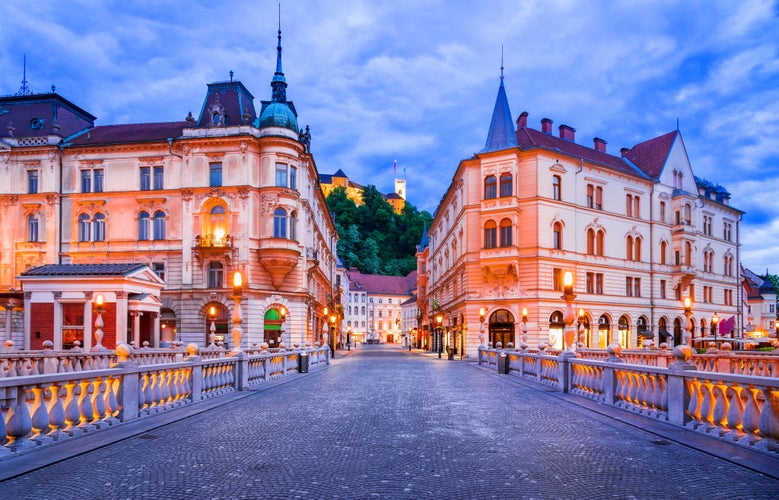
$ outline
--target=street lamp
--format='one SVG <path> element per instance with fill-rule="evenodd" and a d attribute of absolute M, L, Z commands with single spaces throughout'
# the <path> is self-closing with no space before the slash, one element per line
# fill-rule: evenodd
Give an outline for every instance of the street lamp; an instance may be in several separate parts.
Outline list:
<path fill-rule="evenodd" d="M 486 311 L 484 307 L 481 307 L 479 311 L 480 333 L 480 341 L 481 345 L 485 345 L 484 333 L 483 332 L 485 319 L 486 315 Z"/>
<path fill-rule="evenodd" d="M 241 331 L 242 316 L 240 306 L 242 299 L 242 277 L 240 272 L 236 271 L 233 281 L 234 286 L 233 291 L 234 309 L 232 317 L 233 327 L 231 332 L 234 345 L 231 353 L 236 354 L 241 352 L 241 347 L 242 329 Z"/>
<path fill-rule="evenodd" d="M 579 347 L 584 347 L 585 343 L 584 342 L 584 317 L 585 313 L 583 308 L 580 308 L 578 312 L 578 337 Z"/>
<path fill-rule="evenodd" d="M 569 355 L 573 355 L 575 348 L 574 339 L 576 335 L 576 330 L 573 326 L 573 323 L 575 316 L 572 304 L 576 296 L 573 292 L 573 274 L 569 271 L 565 271 L 563 282 L 564 286 L 564 292 L 561 298 L 566 302 L 566 308 L 564 318 L 563 317 L 565 326 L 563 334 L 566 349 L 564 354 Z"/>
<path fill-rule="evenodd" d="M 718 331 L 719 330 L 718 326 L 720 318 L 719 317 L 717 312 L 715 312 L 711 320 L 712 327 L 711 328 L 713 332 L 715 344 L 717 343 Z"/>
<path fill-rule="evenodd" d="M 210 309 L 209 314 L 211 318 L 210 331 L 209 339 L 210 343 L 209 348 L 216 347 L 214 342 L 215 340 L 215 329 L 216 331 L 215 322 L 215 318 L 216 310 L 214 306 L 211 306 Z"/>
<path fill-rule="evenodd" d="M 525 306 L 522 309 L 522 341 L 520 347 L 523 351 L 527 349 L 528 346 L 527 341 L 527 335 L 528 329 L 527 325 L 528 319 L 528 310 Z"/>
<path fill-rule="evenodd" d="M 351 326 L 348 326 L 347 329 L 347 350 L 350 351 L 351 345 L 351 334 L 352 336 L 351 330 Z"/>
<path fill-rule="evenodd" d="M 684 305 L 684 313 L 686 320 L 685 331 L 684 336 L 683 343 L 689 345 L 687 346 L 692 346 L 692 324 L 691 320 L 692 314 L 692 301 L 689 296 L 685 298 L 683 303 Z"/>
<path fill-rule="evenodd" d="M 442 329 L 443 315 L 439 313 L 435 318 L 437 325 L 437 334 L 438 354 L 438 358 L 441 359 L 442 355 Z"/>
<path fill-rule="evenodd" d="M 336 325 L 337 317 L 334 312 L 329 316 L 331 327 L 331 337 L 330 341 L 331 343 L 332 357 L 335 358 L 335 350 L 336 346 L 335 337 Z"/>
<path fill-rule="evenodd" d="M 97 317 L 95 323 L 95 329 L 96 343 L 92 350 L 94 351 L 107 350 L 102 344 L 102 340 L 104 333 L 102 329 L 104 325 L 102 314 L 104 310 L 104 298 L 102 294 L 98 294 L 96 298 L 96 305 Z"/>
<path fill-rule="evenodd" d="M 280 318 L 280 337 L 279 342 L 281 345 L 284 341 L 284 335 L 285 331 L 284 328 L 284 324 L 286 317 L 287 312 L 286 307 L 282 306 L 279 308 Z"/>

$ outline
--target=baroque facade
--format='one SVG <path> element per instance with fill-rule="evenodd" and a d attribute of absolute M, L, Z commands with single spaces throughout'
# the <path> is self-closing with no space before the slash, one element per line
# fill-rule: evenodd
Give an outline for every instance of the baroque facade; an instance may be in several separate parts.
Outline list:
<path fill-rule="evenodd" d="M 445 347 L 472 354 L 480 344 L 546 344 L 562 349 L 565 303 L 561 298 L 565 272 L 572 272 L 579 346 L 603 348 L 615 342 L 627 348 L 681 342 L 687 323 L 681 300 L 692 298 L 692 336 L 708 335 L 714 312 L 721 318 L 740 317 L 739 228 L 742 212 L 730 206 L 729 193 L 721 186 L 695 177 L 679 129 L 646 141 L 613 155 L 606 152 L 606 141 L 596 137 L 591 147 L 576 143 L 574 127 L 559 125 L 559 135 L 553 134 L 551 119 L 541 119 L 541 130 L 528 127 L 528 114 L 523 112 L 513 125 L 502 77 L 484 150 L 457 165 L 450 186 L 439 204 L 427 236 L 418 249 L 419 305 L 423 317 L 422 336 L 443 328 Z M 441 313 L 444 319 L 440 329 L 433 321 Z M 740 335 L 742 325 L 734 324 L 732 331 Z"/>
<path fill-rule="evenodd" d="M 209 343 L 212 323 L 217 338 L 233 349 L 228 333 L 236 302 L 233 297 L 233 276 L 239 271 L 243 277 L 241 310 L 243 317 L 243 346 L 267 341 L 272 348 L 282 341 L 298 343 L 321 341 L 324 323 L 322 305 L 334 300 L 337 234 L 319 185 L 317 168 L 310 150 L 310 130 L 298 128 L 296 107 L 286 97 L 287 84 L 282 69 L 281 34 L 279 30 L 276 69 L 271 82 L 271 98 L 256 110 L 252 93 L 238 80 L 209 83 L 200 115 L 176 122 L 95 126 L 95 117 L 55 92 L 0 97 L 0 223 L 6 232 L 0 244 L 0 302 L 6 316 L 6 337 L 35 349 L 50 339 L 56 348 L 66 347 L 59 324 L 48 338 L 30 338 L 35 318 L 22 317 L 21 299 L 27 306 L 45 300 L 61 313 L 64 301 L 87 304 L 93 299 L 90 290 L 43 298 L 32 291 L 22 294 L 19 277 L 29 269 L 48 264 L 145 264 L 164 281 L 158 312 L 146 313 L 134 332 L 129 325 L 138 319 L 117 318 L 117 342 L 132 340 L 156 346 L 172 341 Z M 108 302 L 121 302 L 122 295 L 103 292 Z"/>

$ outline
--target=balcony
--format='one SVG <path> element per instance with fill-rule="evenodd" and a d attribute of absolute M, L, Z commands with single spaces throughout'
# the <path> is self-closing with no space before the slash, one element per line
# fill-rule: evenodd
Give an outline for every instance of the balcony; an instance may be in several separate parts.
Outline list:
<path fill-rule="evenodd" d="M 232 236 L 224 234 L 205 234 L 195 236 L 195 244 L 192 249 L 194 254 L 198 260 L 202 261 L 208 257 L 218 257 L 225 256 L 228 260 L 232 256 L 234 249 Z"/>
<path fill-rule="evenodd" d="M 298 241 L 282 238 L 265 238 L 259 241 L 258 256 L 260 264 L 270 274 L 273 287 L 279 290 L 289 272 L 296 267 L 302 254 Z"/>

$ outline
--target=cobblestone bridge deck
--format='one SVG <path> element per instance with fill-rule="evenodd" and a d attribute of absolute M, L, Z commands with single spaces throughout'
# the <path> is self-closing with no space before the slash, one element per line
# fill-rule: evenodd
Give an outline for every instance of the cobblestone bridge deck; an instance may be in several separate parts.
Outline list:
<path fill-rule="evenodd" d="M 450 361 L 393 346 L 365 345 L 348 353 L 339 351 L 330 368 L 300 375 L 158 417 L 153 428 L 147 419 L 115 430 L 124 434 L 118 442 L 100 442 L 105 432 L 51 448 L 44 457 L 23 457 L 0 464 L 0 478 L 29 469 L 36 469 L 0 482 L 0 498 L 26 499 L 59 498 L 647 498 L 776 498 L 779 491 L 779 461 L 770 457 L 761 461 L 762 472 L 739 465 L 760 457 L 671 426 L 614 410 L 602 410 L 548 388 L 496 374 L 471 362 Z M 102 447 L 77 455 L 85 447 Z"/>

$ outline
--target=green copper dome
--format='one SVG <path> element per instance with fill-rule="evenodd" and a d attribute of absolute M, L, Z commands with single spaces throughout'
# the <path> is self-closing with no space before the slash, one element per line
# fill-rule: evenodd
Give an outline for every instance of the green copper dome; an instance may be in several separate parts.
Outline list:
<path fill-rule="evenodd" d="M 259 118 L 259 128 L 274 127 L 281 127 L 290 129 L 296 132 L 299 130 L 297 121 L 294 111 L 284 102 L 270 102 L 263 109 Z"/>

